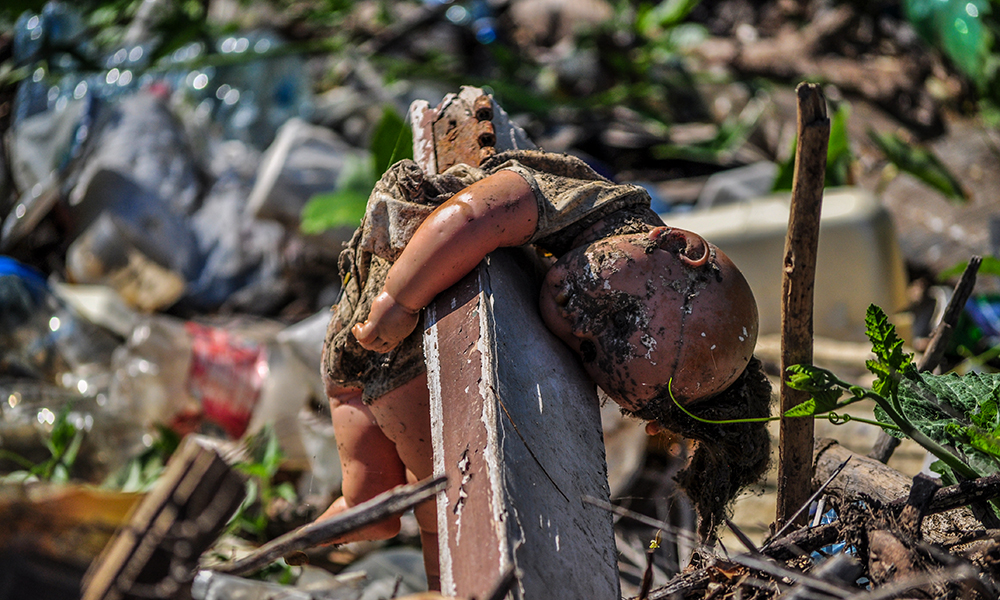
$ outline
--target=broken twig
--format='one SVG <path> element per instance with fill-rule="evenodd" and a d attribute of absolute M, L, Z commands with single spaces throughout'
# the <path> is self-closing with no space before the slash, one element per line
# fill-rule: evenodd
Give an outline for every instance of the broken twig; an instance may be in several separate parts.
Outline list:
<path fill-rule="evenodd" d="M 643 524 L 660 530 L 665 537 L 672 542 L 683 540 L 695 547 L 704 547 L 699 538 L 691 531 L 674 526 L 666 522 L 648 516 L 610 503 L 600 499 L 584 495 L 582 501 L 621 516 L 632 519 Z"/>
<path fill-rule="evenodd" d="M 754 545 L 752 541 L 734 522 L 726 518 L 725 523 L 741 543 L 748 551 L 751 555 L 760 555 L 761 553 L 759 549 Z"/>
<path fill-rule="evenodd" d="M 255 572 L 287 554 L 320 545 L 366 525 L 378 522 L 408 509 L 432 497 L 446 487 L 446 477 L 440 476 L 390 490 L 331 518 L 309 524 L 275 539 L 243 558 L 232 562 L 211 566 L 211 570 L 236 575 L 243 575 Z"/>
<path fill-rule="evenodd" d="M 815 500 L 823 493 L 836 477 L 845 467 L 850 460 L 850 456 L 836 468 L 827 479 L 800 507 L 785 523 L 775 534 L 772 538 L 772 540 L 781 536 L 811 504 Z M 770 541 L 763 547 L 767 548 L 770 544 Z"/>

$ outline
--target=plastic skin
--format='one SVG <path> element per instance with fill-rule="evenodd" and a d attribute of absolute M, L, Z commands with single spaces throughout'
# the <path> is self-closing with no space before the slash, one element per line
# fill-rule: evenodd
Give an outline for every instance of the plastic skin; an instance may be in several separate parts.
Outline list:
<path fill-rule="evenodd" d="M 749 286 L 727 256 L 695 233 L 651 224 L 646 232 L 606 237 L 604 222 L 598 222 L 575 239 L 576 247 L 553 264 L 543 284 L 539 300 L 541 314 L 549 329 L 579 354 L 590 376 L 622 407 L 634 410 L 665 388 L 669 380 L 679 401 L 690 403 L 724 389 L 744 370 L 753 350 L 757 333 L 757 311 Z M 537 230 L 538 204 L 528 183 L 515 172 L 500 171 L 474 184 L 449 199 L 428 216 L 389 271 L 383 291 L 374 302 L 367 320 L 351 329 L 362 347 L 384 353 L 398 345 L 417 325 L 420 311 L 439 293 L 453 285 L 495 249 L 525 244 Z M 343 494 L 321 517 L 330 517 L 410 479 L 429 477 L 432 469 L 429 404 L 425 375 L 364 406 L 357 391 L 327 384 L 344 475 Z M 415 510 L 421 532 L 430 589 L 437 589 L 437 525 L 432 502 Z M 392 537 L 399 529 L 398 518 L 358 531 L 334 542 Z M 653 435 L 660 429 L 655 426 L 647 429 Z"/>
<path fill-rule="evenodd" d="M 529 239 L 537 227 L 538 209 L 532 190 L 521 176 L 511 171 L 501 171 L 470 186 L 448 200 L 431 213 L 418 229 L 389 272 L 383 292 L 374 301 L 368 320 L 351 330 L 361 345 L 369 350 L 387 352 L 400 343 L 416 326 L 420 310 L 438 294 L 458 281 L 469 272 L 489 253 L 499 248 L 521 245 Z"/>
<path fill-rule="evenodd" d="M 548 328 L 578 353 L 590 377 L 623 408 L 637 411 L 650 399 L 665 393 L 667 384 L 677 401 L 687 405 L 721 392 L 735 381 L 751 358 L 757 338 L 758 318 L 756 306 L 749 284 L 727 256 L 696 233 L 663 226 L 640 233 L 603 238 L 574 248 L 551 267 L 542 286 L 539 308 Z"/>
<path fill-rule="evenodd" d="M 543 320 L 552 331 L 578 353 L 592 379 L 624 408 L 634 411 L 651 398 L 664 392 L 668 382 L 677 400 L 688 404 L 715 394 L 729 386 L 745 368 L 756 344 L 758 317 L 753 294 L 743 276 L 727 256 L 694 232 L 650 224 L 649 232 L 601 238 L 602 222 L 598 222 L 576 239 L 577 246 L 557 261 L 543 282 L 539 306 Z M 434 211 L 417 231 L 389 273 L 384 289 L 374 302 L 368 320 L 352 330 L 362 347 L 381 352 L 390 351 L 416 327 L 420 309 L 476 266 L 490 252 L 498 248 L 519 245 L 528 240 L 537 227 L 537 205 L 529 186 L 518 174 L 503 170 L 465 189 Z"/>

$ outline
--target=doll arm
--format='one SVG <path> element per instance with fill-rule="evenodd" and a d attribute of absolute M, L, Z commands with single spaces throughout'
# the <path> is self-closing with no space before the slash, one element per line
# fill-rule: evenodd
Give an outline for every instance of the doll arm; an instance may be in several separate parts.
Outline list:
<path fill-rule="evenodd" d="M 537 229 L 538 210 L 534 192 L 522 176 L 504 169 L 471 185 L 448 200 L 432 212 L 420 226 L 389 271 L 382 293 L 374 301 L 368 319 L 351 330 L 362 346 L 371 350 L 386 352 L 398 345 L 416 326 L 420 311 L 439 293 L 457 282 L 468 273 L 488 254 L 498 248 L 522 245 L 528 241 Z"/>

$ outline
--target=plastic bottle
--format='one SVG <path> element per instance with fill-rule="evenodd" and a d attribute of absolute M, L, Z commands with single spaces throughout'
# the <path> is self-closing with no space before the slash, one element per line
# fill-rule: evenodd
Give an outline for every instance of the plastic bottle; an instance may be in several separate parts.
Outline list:
<path fill-rule="evenodd" d="M 114 375 L 110 396 L 116 410 L 131 411 L 144 427 L 163 422 L 182 435 L 195 432 L 223 438 L 237 439 L 244 434 L 260 398 L 262 389 L 269 374 L 267 345 L 237 332 L 160 315 L 147 317 L 136 327 L 124 346 L 116 352 L 113 361 Z"/>
<path fill-rule="evenodd" d="M 262 581 L 252 580 L 211 571 L 203 570 L 198 572 L 192 583 L 191 594 L 193 600 L 312 600 L 316 597 L 307 592 L 288 587 Z"/>
<path fill-rule="evenodd" d="M 109 383 L 111 356 L 120 341 L 113 333 L 92 323 L 54 294 L 41 273 L 8 257 L 0 256 L 0 375 L 45 381 L 89 396 L 105 391 Z"/>

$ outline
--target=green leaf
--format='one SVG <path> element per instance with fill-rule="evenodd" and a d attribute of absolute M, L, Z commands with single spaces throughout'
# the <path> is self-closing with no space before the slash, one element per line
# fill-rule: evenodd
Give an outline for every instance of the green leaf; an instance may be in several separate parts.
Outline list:
<path fill-rule="evenodd" d="M 376 181 L 371 175 L 371 168 L 368 160 L 347 160 L 338 182 L 338 190 L 314 196 L 304 205 L 300 227 L 305 234 L 317 234 L 331 228 L 344 226 L 357 227 L 364 215 L 368 199 Z"/>
<path fill-rule="evenodd" d="M 983 475 L 1000 471 L 1000 443 L 997 439 L 1000 432 L 998 409 L 1000 405 L 1000 374 L 933 375 L 925 373 L 915 373 L 899 381 L 898 398 L 901 411 L 914 427 L 937 443 L 955 448 L 964 461 Z"/>
<path fill-rule="evenodd" d="M 982 261 L 979 269 L 977 275 L 985 275 L 1000 276 L 1000 260 L 993 256 L 987 255 L 982 257 Z M 954 277 L 959 276 L 963 273 L 968 265 L 968 261 L 963 261 L 939 273 L 937 277 L 938 281 L 943 282 Z"/>
<path fill-rule="evenodd" d="M 904 0 L 902 4 L 906 16 L 920 35 L 943 51 L 964 73 L 982 86 L 987 75 L 983 63 L 987 59 L 992 42 L 992 37 L 989 26 L 984 21 L 983 16 L 990 13 L 990 3 L 984 0 Z"/>
<path fill-rule="evenodd" d="M 990 456 L 1000 458 L 1000 441 L 994 436 L 974 428 L 969 428 L 964 432 L 968 437 L 970 445 L 980 451 L 990 455 Z"/>
<path fill-rule="evenodd" d="M 931 471 L 937 474 L 941 477 L 942 484 L 946 486 L 954 485 L 958 483 L 957 479 L 950 467 L 941 460 L 938 460 L 931 463 L 930 468 Z"/>
<path fill-rule="evenodd" d="M 866 314 L 866 333 L 872 344 L 876 359 L 866 361 L 866 366 L 877 378 L 872 387 L 875 392 L 886 398 L 894 396 L 897 387 L 896 374 L 907 376 L 917 373 L 912 363 L 912 355 L 902 351 L 903 341 L 896 335 L 895 328 L 889 321 L 888 317 L 880 307 L 872 304 L 868 308 Z"/>
<path fill-rule="evenodd" d="M 838 407 L 838 401 L 844 391 L 832 373 L 825 369 L 806 364 L 790 365 L 786 370 L 788 377 L 786 382 L 789 387 L 796 390 L 810 393 L 813 398 L 786 411 L 785 416 L 796 417 L 813 416 L 826 413 Z"/>
<path fill-rule="evenodd" d="M 295 502 L 297 499 L 297 494 L 294 486 L 289 482 L 284 482 L 277 486 L 275 492 L 277 496 L 291 503 Z"/>
<path fill-rule="evenodd" d="M 816 404 L 817 404 L 815 399 L 810 399 L 793 407 L 784 413 L 784 417 L 807 417 L 817 415 Z"/>
<path fill-rule="evenodd" d="M 699 4 L 701 0 L 663 0 L 654 7 L 639 14 L 636 25 L 639 32 L 648 37 L 656 36 L 661 31 L 678 24 L 685 19 L 692 10 Z"/>
<path fill-rule="evenodd" d="M 950 201 L 961 204 L 968 202 L 970 196 L 961 183 L 929 148 L 906 142 L 895 133 L 881 134 L 870 128 L 867 135 L 882 151 L 888 160 L 900 170 L 912 175 L 930 187 L 940 192 Z"/>
<path fill-rule="evenodd" d="M 373 174 L 372 186 L 379 179 L 389 166 L 398 161 L 407 158 L 412 158 L 413 139 L 411 130 L 406 124 L 403 118 L 390 106 L 385 106 L 383 114 L 373 133 L 370 148 L 374 160 L 372 164 Z"/>

